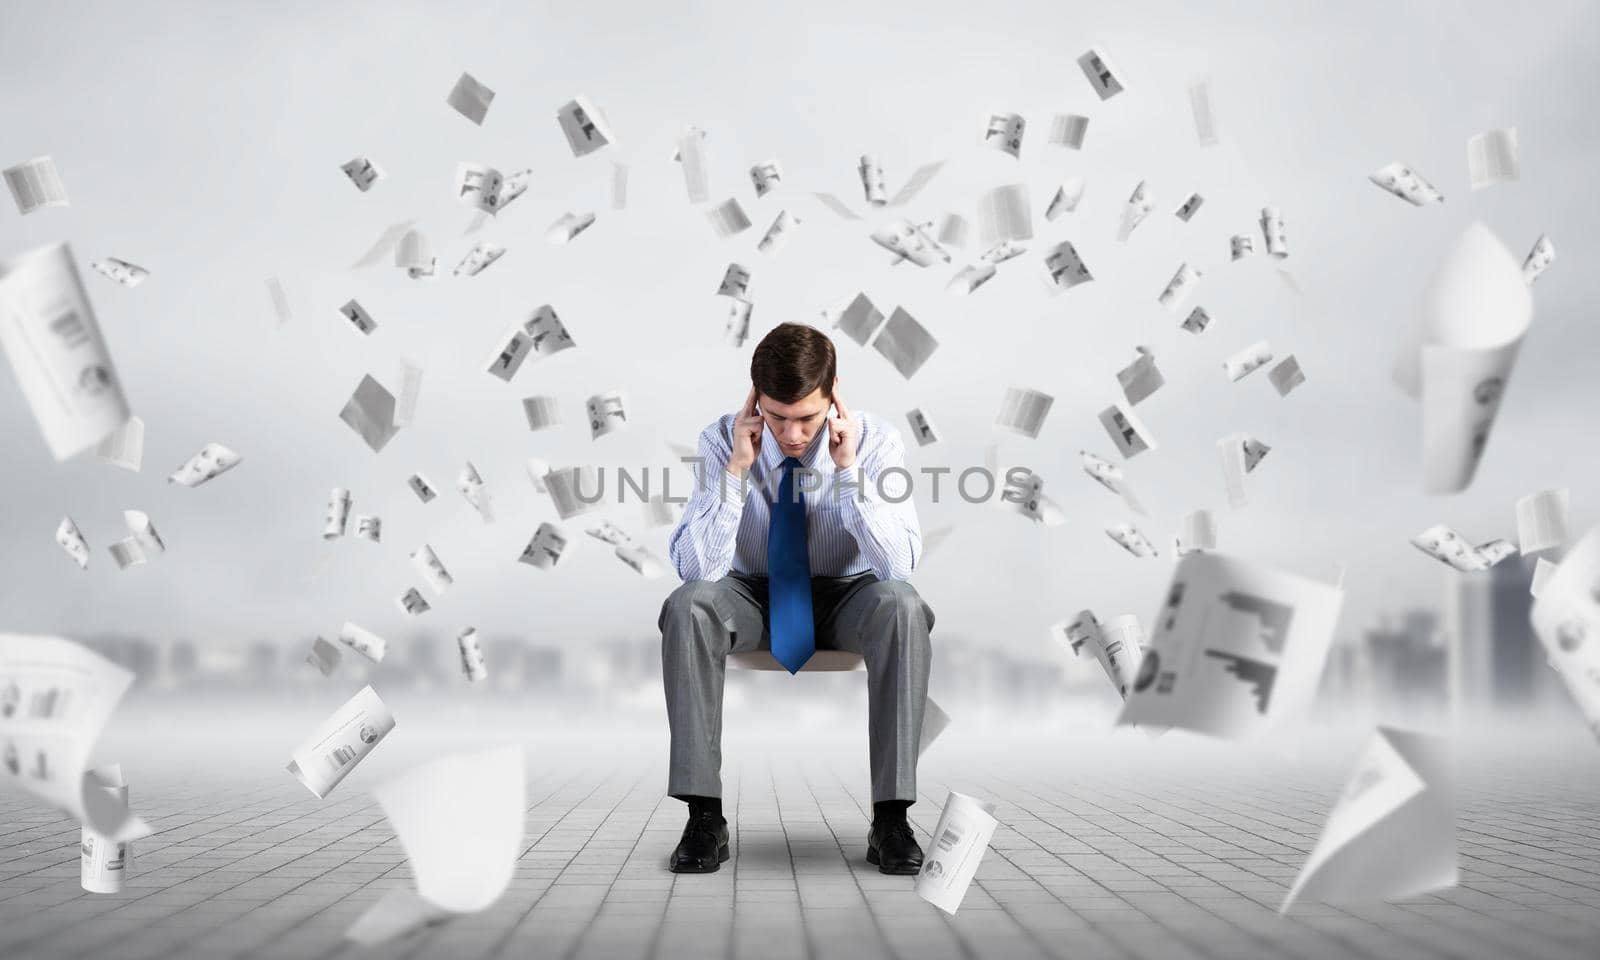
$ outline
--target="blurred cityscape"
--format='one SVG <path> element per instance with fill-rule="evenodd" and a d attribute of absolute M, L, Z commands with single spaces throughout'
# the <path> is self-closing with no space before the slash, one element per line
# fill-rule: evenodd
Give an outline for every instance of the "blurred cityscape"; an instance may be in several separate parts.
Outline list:
<path fill-rule="evenodd" d="M 1438 605 L 1395 610 L 1368 624 L 1341 624 L 1325 665 L 1316 713 L 1328 719 L 1426 724 L 1447 719 L 1454 708 L 1471 715 L 1562 713 L 1572 709 L 1530 626 L 1532 561 L 1514 556 L 1483 573 L 1448 573 Z M 486 682 L 471 686 L 462 678 L 453 638 L 422 630 L 391 638 L 385 660 L 374 666 L 346 649 L 338 673 L 359 672 L 383 691 L 430 695 L 521 698 L 565 713 L 657 717 L 662 708 L 659 637 L 610 638 L 583 645 L 542 646 L 515 635 L 482 635 L 490 676 Z M 1115 694 L 1097 663 L 1089 656 L 1074 658 L 1042 624 L 1038 635 L 1006 649 L 936 632 L 930 695 L 946 709 L 964 716 L 1041 717 L 1115 701 Z M 136 690 L 208 697 L 285 697 L 329 682 L 306 659 L 313 637 L 292 644 L 262 638 L 242 648 L 215 649 L 198 640 L 103 634 L 82 639 L 137 675 Z M 865 709 L 864 678 L 852 673 L 816 673 L 797 684 L 781 673 L 729 670 L 728 703 L 792 698 L 821 713 Z"/>

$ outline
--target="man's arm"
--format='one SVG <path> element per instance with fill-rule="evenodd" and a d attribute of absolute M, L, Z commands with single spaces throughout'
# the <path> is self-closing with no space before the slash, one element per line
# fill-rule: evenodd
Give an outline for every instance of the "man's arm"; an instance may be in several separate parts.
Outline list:
<path fill-rule="evenodd" d="M 702 461 L 693 492 L 669 541 L 669 556 L 682 580 L 717 580 L 727 575 L 731 566 L 745 501 L 739 478 L 727 471 L 732 448 L 721 433 L 721 420 L 704 429 L 699 438 L 698 455 Z"/>
<path fill-rule="evenodd" d="M 852 466 L 835 472 L 835 484 L 843 484 L 838 493 L 844 524 L 868 559 L 873 571 L 880 580 L 909 580 L 922 554 L 922 537 L 913 498 L 909 496 L 898 504 L 883 500 L 877 491 L 877 478 L 883 470 L 893 467 L 905 468 L 904 446 L 898 431 L 892 424 L 873 418 L 871 422 L 873 437 L 863 437 L 863 449 Z M 891 481 L 886 485 L 892 494 L 901 487 Z M 910 488 L 911 480 L 908 474 L 905 485 Z"/>

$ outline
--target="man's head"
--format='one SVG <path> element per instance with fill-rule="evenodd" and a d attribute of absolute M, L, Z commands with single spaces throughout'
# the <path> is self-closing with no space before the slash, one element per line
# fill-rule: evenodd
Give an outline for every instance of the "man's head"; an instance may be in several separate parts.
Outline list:
<path fill-rule="evenodd" d="M 835 348 L 828 336 L 816 328 L 805 324 L 783 323 L 774 328 L 756 345 L 751 362 L 751 378 L 757 393 L 757 402 L 767 427 L 786 455 L 797 455 L 805 450 L 819 430 L 825 429 L 834 386 L 837 381 Z"/>

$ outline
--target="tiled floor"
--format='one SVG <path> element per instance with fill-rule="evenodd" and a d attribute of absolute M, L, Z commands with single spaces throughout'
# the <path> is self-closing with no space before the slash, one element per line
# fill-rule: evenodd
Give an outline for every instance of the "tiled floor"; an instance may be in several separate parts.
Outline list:
<path fill-rule="evenodd" d="M 947 916 L 914 895 L 912 878 L 882 876 L 862 860 L 868 815 L 864 736 L 822 738 L 809 747 L 748 732 L 728 738 L 724 796 L 735 828 L 734 859 L 715 875 L 674 877 L 663 865 L 682 825 L 682 804 L 663 798 L 662 736 L 612 737 L 603 748 L 550 750 L 530 741 L 526 848 L 510 888 L 492 908 L 373 950 L 343 943 L 343 930 L 385 888 L 410 883 L 403 856 L 359 773 L 320 803 L 288 776 L 219 740 L 211 762 L 195 747 L 153 752 L 128 765 L 137 807 L 159 831 L 137 845 L 130 884 L 121 895 L 88 895 L 78 888 L 77 830 L 27 797 L 0 796 L 0 955 L 7 958 L 316 957 L 852 957 L 1158 957 L 1587 958 L 1600 957 L 1600 750 L 1578 730 L 1460 738 L 1461 885 L 1443 893 L 1396 904 L 1304 905 L 1284 919 L 1276 911 L 1364 739 L 1359 731 L 1318 734 L 1286 747 L 1246 747 L 1172 733 L 1153 739 L 1133 731 L 1072 735 L 951 729 L 922 762 L 922 797 L 911 813 L 924 844 L 949 788 L 997 801 L 1002 825 L 959 914 Z"/>

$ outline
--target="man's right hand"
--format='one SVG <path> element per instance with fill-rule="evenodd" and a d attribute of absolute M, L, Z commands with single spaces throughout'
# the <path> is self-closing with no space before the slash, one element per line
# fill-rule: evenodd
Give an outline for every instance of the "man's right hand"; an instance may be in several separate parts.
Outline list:
<path fill-rule="evenodd" d="M 753 464 L 760 448 L 765 419 L 756 410 L 757 391 L 753 385 L 734 425 L 732 440 L 732 451 L 727 467 L 728 472 L 737 477 L 744 470 L 748 470 Z"/>

